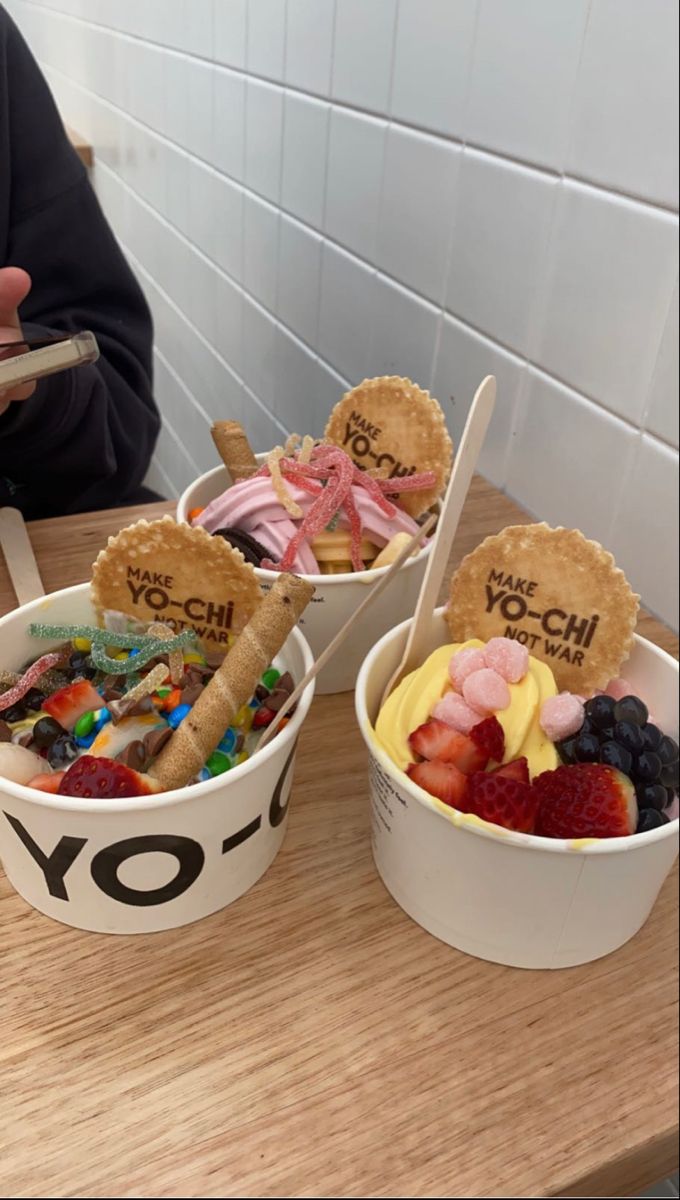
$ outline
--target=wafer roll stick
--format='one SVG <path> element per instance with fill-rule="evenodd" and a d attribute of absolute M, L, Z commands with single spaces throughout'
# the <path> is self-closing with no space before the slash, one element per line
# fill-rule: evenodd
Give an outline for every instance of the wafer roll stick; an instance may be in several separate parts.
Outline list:
<path fill-rule="evenodd" d="M 263 673 L 280 649 L 308 603 L 315 589 L 303 579 L 287 574 L 280 574 L 271 590 L 263 596 L 262 601 L 193 707 L 176 730 L 148 772 L 160 783 L 162 791 L 184 786 L 195 776 L 215 749 L 238 711 L 251 697 Z"/>
<path fill-rule="evenodd" d="M 253 452 L 243 428 L 237 421 L 216 421 L 211 428 L 211 433 L 214 443 L 223 462 L 229 471 L 234 483 L 251 476 L 257 469 L 257 463 Z"/>

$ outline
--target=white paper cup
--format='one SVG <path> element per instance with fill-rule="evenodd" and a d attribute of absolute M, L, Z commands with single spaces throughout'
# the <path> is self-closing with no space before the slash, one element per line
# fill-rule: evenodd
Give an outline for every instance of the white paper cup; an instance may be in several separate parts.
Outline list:
<path fill-rule="evenodd" d="M 284 838 L 296 743 L 313 696 L 314 682 L 307 687 L 289 724 L 261 752 L 222 775 L 189 788 L 135 798 L 93 802 L 48 793 L 0 779 L 0 857 L 9 881 L 26 901 L 41 912 L 65 924 L 99 933 L 147 933 L 185 925 L 220 910 L 241 896 L 264 874 L 279 850 Z M 94 616 L 86 583 L 35 601 L 0 619 L 0 664 L 12 670 L 36 654 L 36 641 L 27 635 L 30 622 L 93 624 Z M 298 681 L 314 661 L 301 631 L 295 628 L 280 653 L 280 660 Z M 46 641 L 40 644 L 47 650 L 54 644 Z"/>
<path fill-rule="evenodd" d="M 426 546 L 404 564 L 397 579 L 382 593 L 362 617 L 343 647 L 317 676 L 316 694 L 328 694 L 348 691 L 354 688 L 361 663 L 376 641 L 397 623 L 407 618 L 414 610 L 424 574 L 431 543 Z M 316 659 L 364 599 L 366 586 L 371 587 L 390 567 L 337 575 L 303 575 L 317 589 L 300 622 Z M 195 480 L 185 491 L 179 501 L 176 514 L 178 522 L 187 522 L 189 512 L 194 508 L 206 506 L 231 486 L 231 478 L 226 466 L 220 465 Z M 262 587 L 267 591 L 278 577 L 276 572 L 254 568 Z M 266 455 L 256 455 L 259 462 L 265 461 Z"/>
<path fill-rule="evenodd" d="M 422 927 L 451 946 L 482 959 L 522 968 L 558 968 L 582 964 L 610 953 L 628 941 L 644 924 L 678 852 L 678 821 L 641 835 L 603 840 L 587 845 L 500 830 L 463 814 L 443 815 L 432 798 L 398 769 L 376 743 L 372 733 L 383 690 L 403 651 L 409 624 L 408 620 L 382 638 L 363 663 L 356 687 L 356 712 L 369 753 L 373 856 L 379 873 L 396 902 Z M 642 694 L 662 729 L 676 737 L 678 728 L 678 663 L 650 642 L 637 636 L 624 676 Z M 442 608 L 433 615 L 427 654 L 450 640 Z"/>

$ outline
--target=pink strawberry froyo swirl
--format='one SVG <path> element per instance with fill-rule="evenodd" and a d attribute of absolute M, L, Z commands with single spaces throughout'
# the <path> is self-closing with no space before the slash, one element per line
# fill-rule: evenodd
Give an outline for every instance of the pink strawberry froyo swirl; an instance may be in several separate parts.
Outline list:
<path fill-rule="evenodd" d="M 315 447 L 309 463 L 298 462 L 297 457 L 280 458 L 279 464 L 286 491 L 293 505 L 297 505 L 302 515 L 296 518 L 284 507 L 274 485 L 268 465 L 264 464 L 255 475 L 234 485 L 210 503 L 193 522 L 211 533 L 222 528 L 238 528 L 249 534 L 270 552 L 271 558 L 262 561 L 263 568 L 308 574 L 319 574 L 319 565 L 309 542 L 334 520 L 336 528 L 350 530 L 352 546 L 352 563 L 355 571 L 364 569 L 360 551 L 362 537 L 382 548 L 397 533 L 416 534 L 418 523 L 388 498 L 390 490 L 398 486 L 399 491 L 426 489 L 434 484 L 434 475 L 430 472 L 389 480 L 378 480 L 362 472 L 340 447 L 321 445 Z"/>

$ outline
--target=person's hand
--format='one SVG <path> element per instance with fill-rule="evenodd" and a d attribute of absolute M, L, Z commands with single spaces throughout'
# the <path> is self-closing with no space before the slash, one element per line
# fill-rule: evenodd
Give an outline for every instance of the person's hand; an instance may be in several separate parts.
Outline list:
<path fill-rule="evenodd" d="M 0 359 L 19 353 L 26 353 L 25 349 L 16 351 L 2 347 L 2 343 L 21 340 L 22 332 L 17 310 L 30 291 L 31 279 L 27 272 L 18 267 L 0 268 Z M 4 391 L 0 391 L 0 415 L 6 410 L 10 402 L 27 399 L 35 389 L 35 382 L 28 382 Z"/>

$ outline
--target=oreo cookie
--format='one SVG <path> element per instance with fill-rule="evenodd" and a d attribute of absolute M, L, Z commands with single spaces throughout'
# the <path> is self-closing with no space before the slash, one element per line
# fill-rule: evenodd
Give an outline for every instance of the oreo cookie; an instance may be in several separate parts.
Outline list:
<path fill-rule="evenodd" d="M 241 551 L 247 561 L 254 566 L 259 566 L 264 558 L 276 561 L 276 556 L 248 533 L 237 528 L 228 527 L 221 529 L 215 530 L 213 536 L 219 536 L 223 538 L 233 547 Z"/>

